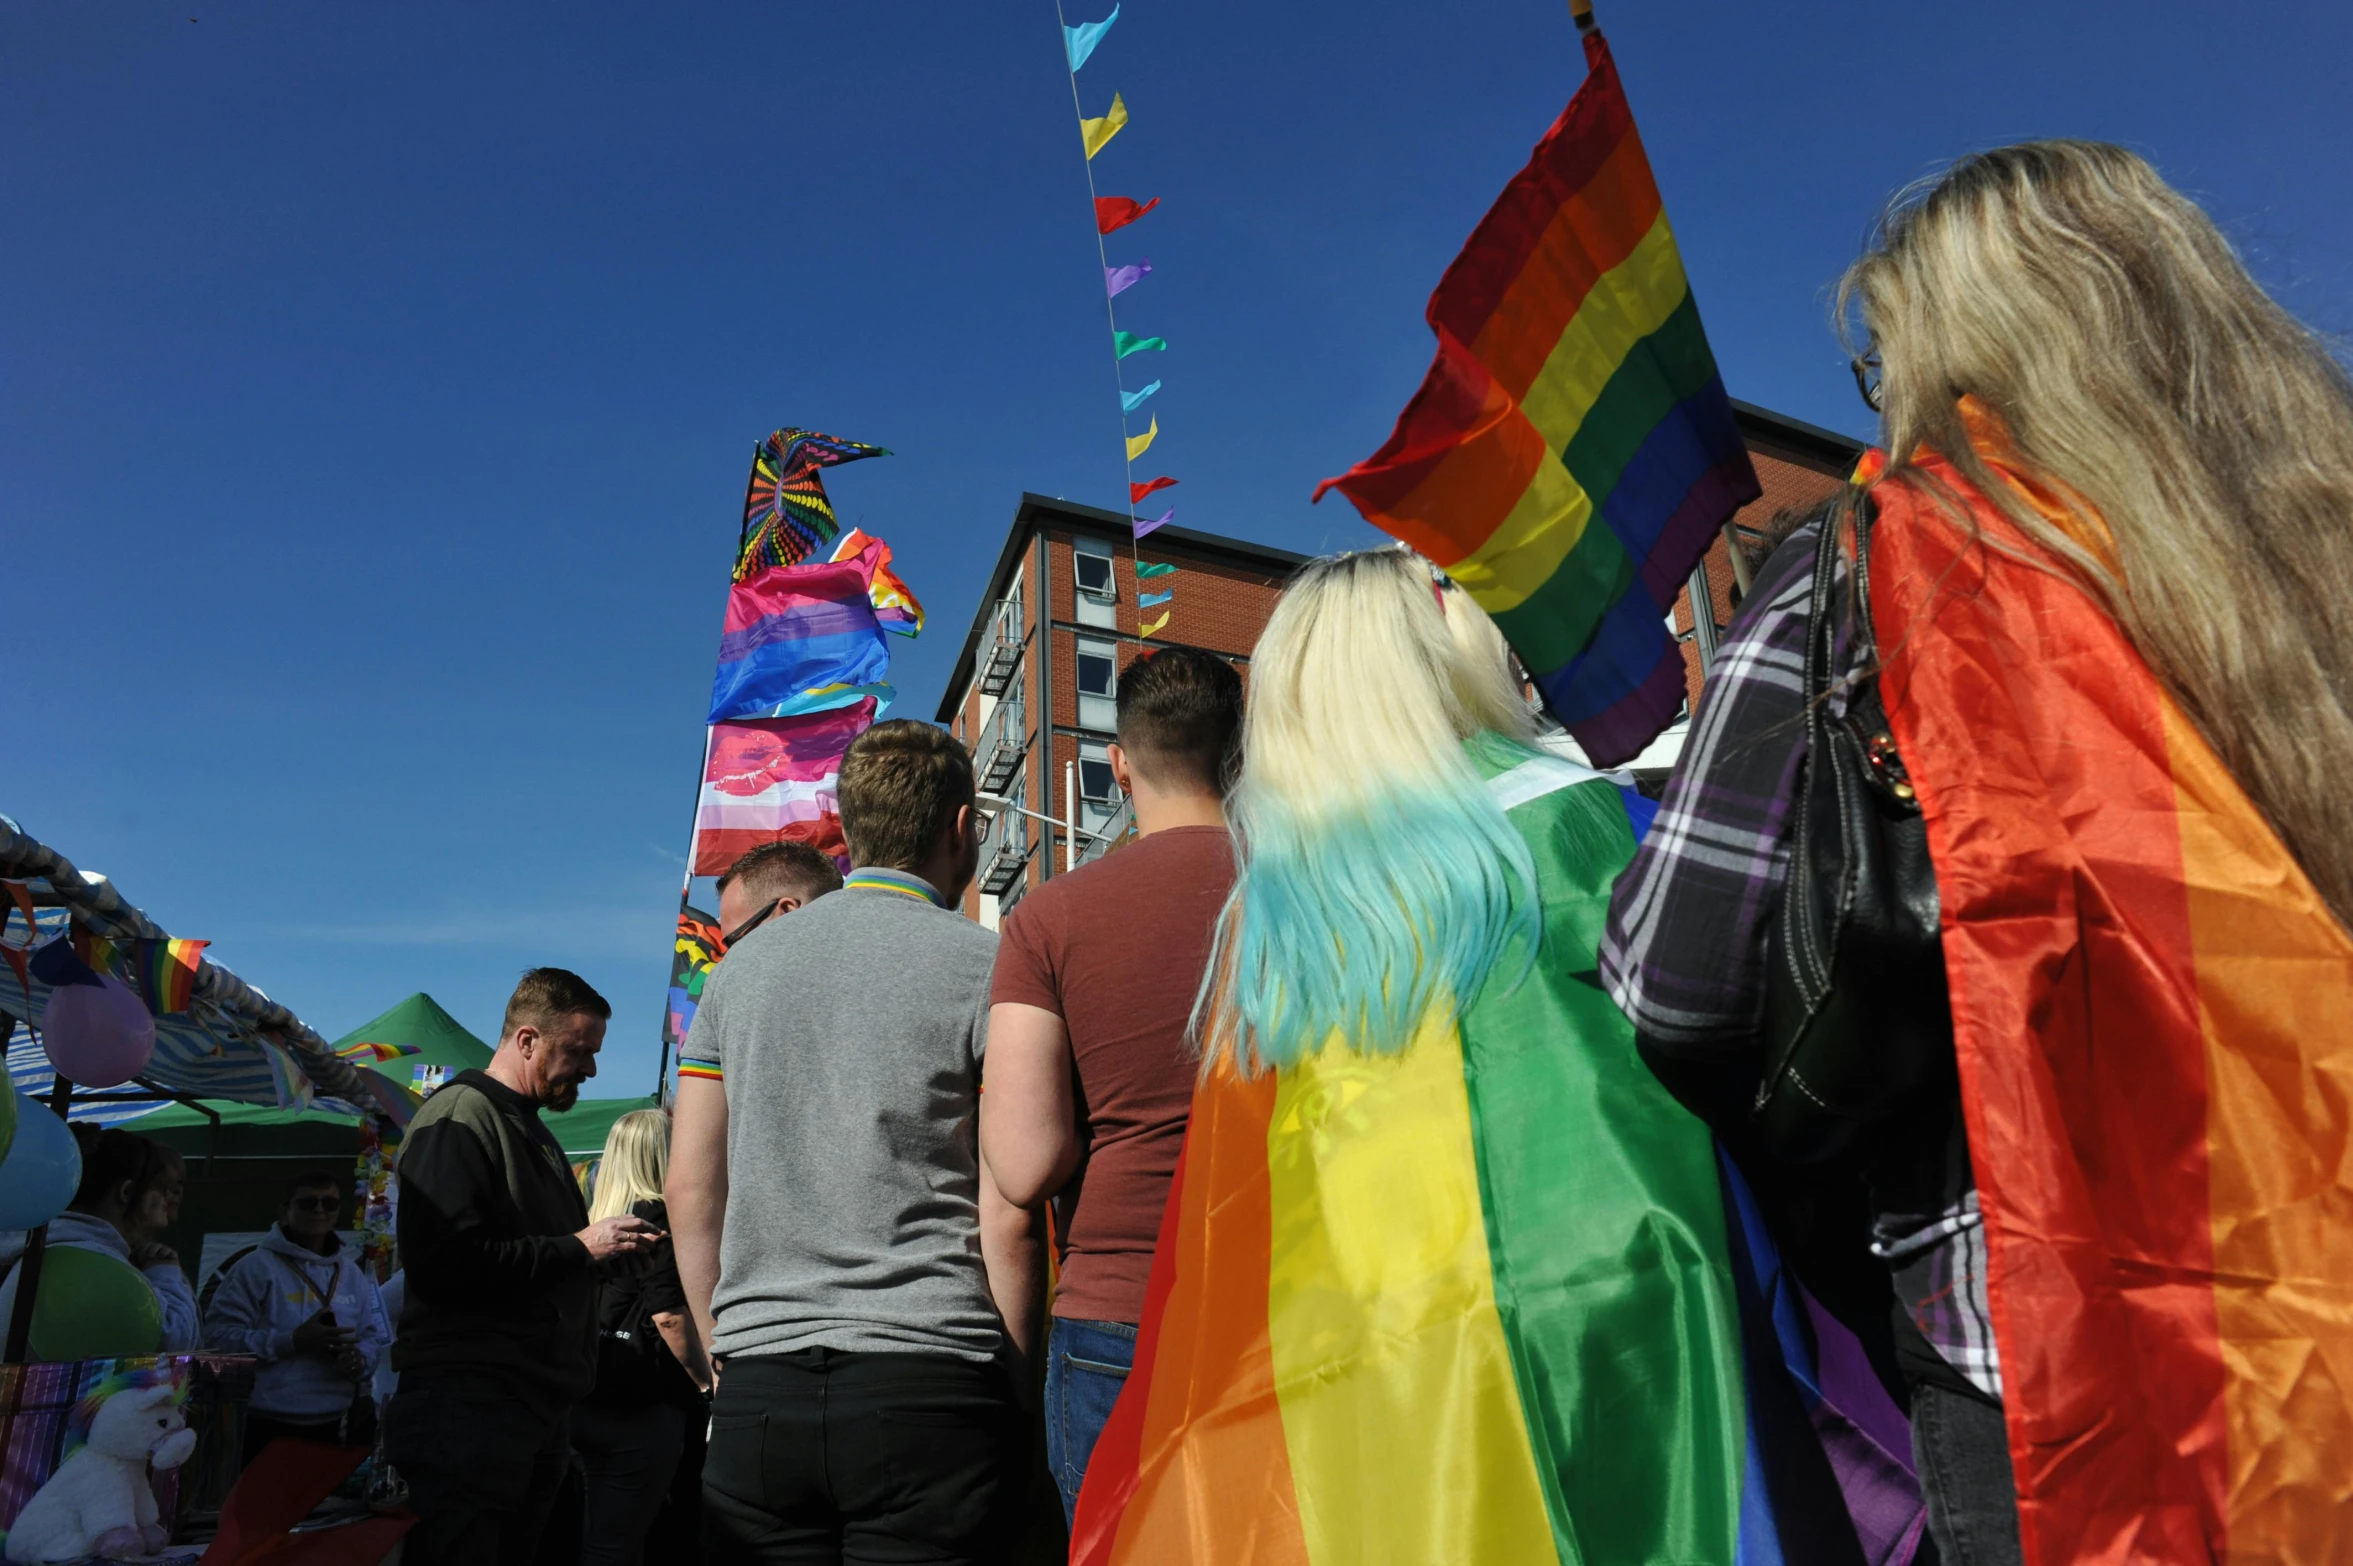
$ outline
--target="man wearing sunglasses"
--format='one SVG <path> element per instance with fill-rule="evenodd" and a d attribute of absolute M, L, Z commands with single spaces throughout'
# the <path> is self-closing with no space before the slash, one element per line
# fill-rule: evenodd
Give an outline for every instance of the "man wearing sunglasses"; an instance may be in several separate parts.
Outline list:
<path fill-rule="evenodd" d="M 726 945 L 731 947 L 775 915 L 793 912 L 817 898 L 842 887 L 844 878 L 833 859 L 812 845 L 798 841 L 782 841 L 758 845 L 740 857 L 718 883 L 719 919 Z"/>
<path fill-rule="evenodd" d="M 337 1234 L 346 1177 L 320 1169 L 305 1173 L 291 1184 L 281 1217 L 266 1237 L 228 1265 L 205 1310 L 205 1342 L 211 1347 L 254 1356 L 258 1360 L 244 1446 L 248 1460 L 274 1438 L 288 1437 L 342 1444 L 371 1440 L 373 1406 L 362 1394 L 388 1341 L 387 1325 L 374 1281 Z"/>

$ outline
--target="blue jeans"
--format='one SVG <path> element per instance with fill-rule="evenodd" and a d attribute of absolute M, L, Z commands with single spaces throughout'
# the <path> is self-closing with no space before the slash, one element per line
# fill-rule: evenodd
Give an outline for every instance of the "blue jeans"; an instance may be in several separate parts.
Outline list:
<path fill-rule="evenodd" d="M 1048 1458 L 1069 1522 L 1094 1448 L 1134 1362 L 1138 1327 L 1130 1324 L 1055 1318 L 1051 1325 L 1045 1390 Z"/>

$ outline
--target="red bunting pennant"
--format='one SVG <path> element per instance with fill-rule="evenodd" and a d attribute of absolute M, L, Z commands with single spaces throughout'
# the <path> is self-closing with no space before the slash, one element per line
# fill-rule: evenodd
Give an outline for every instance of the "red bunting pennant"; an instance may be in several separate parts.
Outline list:
<path fill-rule="evenodd" d="M 1156 197 L 1142 204 L 1125 197 L 1097 197 L 1094 202 L 1099 234 L 1107 235 L 1115 230 L 1135 221 L 1158 205 L 1161 198 Z"/>
<path fill-rule="evenodd" d="M 1159 490 L 1176 485 L 1179 481 L 1172 477 L 1162 476 L 1143 483 L 1130 483 L 1131 504 L 1140 503 L 1149 495 Z"/>

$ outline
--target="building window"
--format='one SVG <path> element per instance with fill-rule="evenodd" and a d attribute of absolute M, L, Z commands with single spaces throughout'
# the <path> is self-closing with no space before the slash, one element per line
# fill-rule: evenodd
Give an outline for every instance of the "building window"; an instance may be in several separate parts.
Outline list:
<path fill-rule="evenodd" d="M 1102 828 L 1117 811 L 1120 798 L 1105 744 L 1082 741 L 1079 746 L 1077 767 L 1081 809 L 1080 822 L 1083 829 L 1093 830 Z"/>
<path fill-rule="evenodd" d="M 1076 649 L 1076 681 L 1078 696 L 1078 723 L 1080 727 L 1106 733 L 1116 732 L 1116 708 L 1115 693 L 1117 668 L 1115 643 L 1079 638 Z"/>
<path fill-rule="evenodd" d="M 1117 599 L 1111 547 L 1105 541 L 1081 538 L 1074 543 L 1074 570 L 1076 617 L 1080 624 L 1113 628 L 1117 622 Z"/>

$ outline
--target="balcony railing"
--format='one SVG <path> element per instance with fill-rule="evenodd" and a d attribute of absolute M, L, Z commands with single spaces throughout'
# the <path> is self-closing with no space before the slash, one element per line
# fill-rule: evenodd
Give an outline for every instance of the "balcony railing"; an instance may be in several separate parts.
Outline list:
<path fill-rule="evenodd" d="M 1020 663 L 1026 639 L 1023 623 L 1021 599 L 1010 596 L 1001 603 L 982 639 L 979 680 L 981 691 L 992 696 L 1001 696 L 1013 680 Z"/>
<path fill-rule="evenodd" d="M 1016 697 L 1000 700 L 981 730 L 974 752 L 976 779 L 981 792 L 1000 795 L 1007 791 L 1017 774 L 1030 742 L 1030 735 L 1023 703 Z"/>
<path fill-rule="evenodd" d="M 1090 829 L 1098 835 L 1090 836 L 1082 835 L 1078 861 L 1083 864 L 1091 862 L 1107 853 L 1114 844 L 1131 833 L 1134 827 L 1133 798 L 1123 798 L 1118 808 L 1098 827 Z"/>
<path fill-rule="evenodd" d="M 982 892 L 989 895 L 1000 895 L 1021 877 L 1031 853 L 1029 829 L 1025 819 L 1014 809 L 999 810 L 991 819 L 980 847 L 979 885 Z"/>

